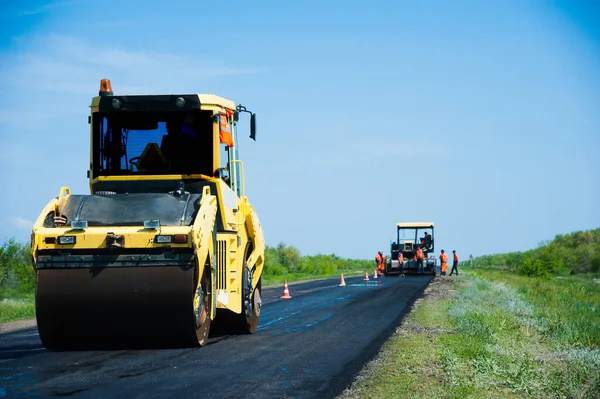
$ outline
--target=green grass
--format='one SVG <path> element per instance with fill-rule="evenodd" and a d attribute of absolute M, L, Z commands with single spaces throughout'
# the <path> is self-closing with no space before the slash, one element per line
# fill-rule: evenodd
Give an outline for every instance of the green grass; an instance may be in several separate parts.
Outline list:
<path fill-rule="evenodd" d="M 30 319 L 35 317 L 35 309 L 33 297 L 24 297 L 17 299 L 10 299 L 8 298 L 0 299 L 0 323 L 14 321 L 24 319 Z"/>
<path fill-rule="evenodd" d="M 470 270 L 465 271 L 459 278 L 437 277 L 392 338 L 385 344 L 377 358 L 365 367 L 351 388 L 345 391 L 339 398 L 391 398 L 395 397 L 426 398 L 436 397 L 447 398 L 600 398 L 600 286 L 594 278 L 577 276 L 545 281 L 532 279 L 492 269 Z"/>
<path fill-rule="evenodd" d="M 545 340 L 551 340 L 556 347 L 582 348 L 600 348 L 600 276 L 591 274 L 571 276 L 562 276 L 549 280 L 537 280 L 506 273 L 490 268 L 474 271 L 477 276 L 483 275 L 516 288 L 519 294 L 528 301 L 535 304 L 535 316 L 533 321 Z"/>

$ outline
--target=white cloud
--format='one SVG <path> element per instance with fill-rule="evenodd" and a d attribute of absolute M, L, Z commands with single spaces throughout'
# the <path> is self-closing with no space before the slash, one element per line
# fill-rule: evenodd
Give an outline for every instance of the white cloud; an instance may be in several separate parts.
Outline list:
<path fill-rule="evenodd" d="M 100 78 L 111 78 L 115 91 L 127 94 L 183 91 L 190 92 L 211 80 L 222 77 L 260 73 L 260 69 L 252 67 L 234 67 L 211 62 L 191 56 L 149 51 L 132 51 L 100 43 L 94 43 L 63 35 L 52 34 L 36 38 L 28 43 L 19 40 L 20 45 L 36 49 L 10 57 L 4 56 L 0 67 L 9 78 L 3 81 L 12 88 L 35 90 L 38 95 L 41 90 L 57 93 L 85 95 L 91 97 L 98 87 Z"/>
<path fill-rule="evenodd" d="M 23 218 L 19 216 L 14 216 L 16 217 L 10 217 L 10 222 L 12 226 L 20 230 L 31 230 L 33 226 L 34 222 L 30 220 Z"/>
<path fill-rule="evenodd" d="M 100 78 L 110 78 L 116 93 L 139 94 L 155 94 L 185 92 L 206 92 L 226 78 L 230 80 L 232 76 L 261 73 L 259 68 L 219 64 L 192 56 L 141 50 L 132 51 L 98 42 L 92 42 L 62 35 L 50 34 L 30 39 L 18 38 L 15 42 L 19 51 L 0 55 L 0 69 L 4 73 L 0 88 L 0 134 L 17 128 L 29 131 L 47 129 L 51 123 L 62 123 L 87 114 L 86 107 L 92 97 L 97 94 Z"/>
<path fill-rule="evenodd" d="M 51 2 L 39 6 L 34 8 L 24 9 L 26 10 L 21 11 L 21 14 L 26 16 L 30 15 L 34 15 L 46 13 L 51 11 L 57 8 L 63 7 L 67 7 L 72 5 L 76 5 L 77 3 L 81 3 L 81 1 L 73 0 L 61 0 L 57 1 Z"/>

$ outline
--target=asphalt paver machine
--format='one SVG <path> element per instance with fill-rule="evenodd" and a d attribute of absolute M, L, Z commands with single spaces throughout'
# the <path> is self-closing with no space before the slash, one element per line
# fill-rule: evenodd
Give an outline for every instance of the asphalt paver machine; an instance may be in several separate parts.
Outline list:
<path fill-rule="evenodd" d="M 424 255 L 423 264 L 424 274 L 435 274 L 436 270 L 436 264 L 434 254 L 434 222 L 401 222 L 396 224 L 397 230 L 396 242 L 392 241 L 390 251 L 391 256 L 386 263 L 385 268 L 385 274 L 388 275 L 400 274 L 402 269 L 398 261 L 398 254 L 401 250 L 404 258 L 403 270 L 405 274 L 418 274 L 418 267 L 416 257 L 417 248 L 421 248 Z"/>

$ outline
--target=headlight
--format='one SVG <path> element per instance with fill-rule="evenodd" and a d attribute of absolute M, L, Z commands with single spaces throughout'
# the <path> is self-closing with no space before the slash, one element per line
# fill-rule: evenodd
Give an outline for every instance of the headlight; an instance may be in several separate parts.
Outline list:
<path fill-rule="evenodd" d="M 155 238 L 155 242 L 158 243 L 171 243 L 173 238 L 172 236 L 168 235 L 157 235 Z"/>
<path fill-rule="evenodd" d="M 69 244 L 71 245 L 76 243 L 76 237 L 74 236 L 59 236 L 58 239 L 58 243 L 64 245 Z"/>

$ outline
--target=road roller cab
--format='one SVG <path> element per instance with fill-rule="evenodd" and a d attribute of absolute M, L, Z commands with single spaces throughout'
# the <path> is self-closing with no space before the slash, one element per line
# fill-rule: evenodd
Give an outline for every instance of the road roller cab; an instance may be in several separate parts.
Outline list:
<path fill-rule="evenodd" d="M 193 346 L 205 344 L 211 327 L 225 333 L 253 333 L 257 327 L 261 308 L 260 283 L 264 260 L 264 239 L 260 222 L 244 191 L 244 167 L 238 156 L 237 126 L 241 114 L 250 113 L 250 138 L 256 139 L 255 115 L 242 106 L 213 94 L 114 95 L 109 80 L 102 80 L 99 95 L 92 100 L 90 123 L 91 158 L 88 173 L 91 194 L 73 195 L 68 187 L 61 188 L 58 196 L 46 205 L 34 225 L 32 236 L 32 255 L 36 276 L 36 314 L 40 336 L 46 348 L 61 349 L 112 346 Z"/>

